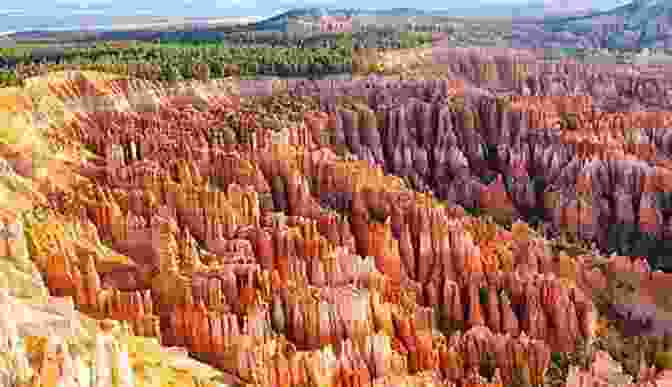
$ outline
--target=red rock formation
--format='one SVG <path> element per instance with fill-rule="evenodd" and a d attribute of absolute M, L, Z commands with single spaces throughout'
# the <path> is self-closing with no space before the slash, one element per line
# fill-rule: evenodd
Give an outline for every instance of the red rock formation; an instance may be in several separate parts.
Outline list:
<path fill-rule="evenodd" d="M 166 344 L 183 346 L 212 363 L 259 385 L 299 385 L 306 383 L 334 386 L 402 384 L 402 374 L 411 385 L 430 381 L 437 385 L 501 386 L 511 382 L 515 368 L 523 370 L 534 384 L 540 384 L 552 351 L 571 351 L 577 337 L 592 337 L 596 312 L 588 297 L 590 290 L 606 286 L 604 277 L 589 269 L 588 257 L 556 264 L 548 242 L 514 224 L 510 233 L 494 223 L 467 216 L 463 207 L 479 206 L 510 219 L 538 206 L 534 177 L 543 176 L 548 210 L 554 210 L 553 226 L 569 228 L 581 237 L 600 240 L 605 218 L 639 223 L 641 229 L 653 235 L 664 235 L 665 213 L 652 197 L 666 187 L 667 167 L 639 167 L 628 161 L 625 152 L 660 157 L 660 152 L 617 145 L 584 129 L 558 135 L 536 128 L 557 119 L 560 111 L 585 109 L 588 98 L 548 99 L 513 99 L 514 108 L 506 112 L 499 101 L 468 97 L 463 113 L 444 109 L 423 97 L 434 88 L 420 82 L 372 99 L 386 99 L 395 93 L 408 100 L 402 107 L 380 112 L 380 123 L 372 109 L 358 105 L 351 114 L 305 113 L 305 123 L 287 131 L 288 144 L 275 143 L 278 136 L 254 122 L 255 114 L 242 114 L 232 107 L 214 103 L 203 112 L 176 106 L 162 107 L 148 115 L 97 113 L 81 119 L 78 133 L 83 141 L 101 147 L 101 184 L 91 192 L 77 192 L 101 239 L 112 240 L 112 248 L 137 261 L 137 289 L 103 290 L 93 256 L 77 269 L 66 248 L 53 252 L 46 277 L 52 291 L 76 295 L 78 306 L 130 321 L 136 333 L 161 336 Z M 228 118 L 257 131 L 256 144 L 211 144 L 207 132 Z M 344 161 L 328 148 L 323 133 L 333 127 L 360 161 Z M 476 371 L 484 353 L 494 353 L 497 377 L 486 381 Z M 614 257 L 611 269 L 640 272 L 643 278 L 652 276 L 642 264 Z M 411 191 L 398 177 L 384 174 L 383 169 L 406 177 L 418 190 L 431 189 L 433 195 Z M 481 171 L 501 173 L 489 185 L 477 180 Z M 123 277 L 103 270 L 106 287 Z M 434 196 L 459 199 L 459 203 L 440 203 Z M 468 331 L 445 336 L 437 331 Z M 160 317 L 165 332 L 154 329 Z M 647 133 L 653 144 L 663 140 Z M 577 282 L 574 288 L 566 285 L 569 278 Z M 531 129 L 538 137 L 527 137 Z"/>

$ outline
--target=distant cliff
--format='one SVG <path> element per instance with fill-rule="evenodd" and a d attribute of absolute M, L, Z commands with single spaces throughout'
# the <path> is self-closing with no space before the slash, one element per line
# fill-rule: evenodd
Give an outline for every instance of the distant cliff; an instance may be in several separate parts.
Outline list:
<path fill-rule="evenodd" d="M 672 47 L 672 0 L 636 0 L 630 3 L 607 11 L 595 12 L 584 16 L 547 19 L 537 25 L 513 25 L 513 45 L 519 48 L 560 47 L 609 48 L 636 49 L 646 47 Z"/>

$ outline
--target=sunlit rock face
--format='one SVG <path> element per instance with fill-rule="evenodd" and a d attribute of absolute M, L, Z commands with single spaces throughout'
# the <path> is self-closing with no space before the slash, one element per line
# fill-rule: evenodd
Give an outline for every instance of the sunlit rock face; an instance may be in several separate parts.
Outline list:
<path fill-rule="evenodd" d="M 610 285 L 604 273 L 592 266 L 600 258 L 583 247 L 575 254 L 561 241 L 544 239 L 554 233 L 616 249 L 620 253 L 604 261 L 608 270 L 634 274 L 644 284 L 660 286 L 644 258 L 629 258 L 628 253 L 644 251 L 670 231 L 667 165 L 664 159 L 669 147 L 668 130 L 642 130 L 618 137 L 616 118 L 604 121 L 604 137 L 588 130 L 590 97 L 539 97 L 554 92 L 554 80 L 540 77 L 528 86 L 536 96 L 502 99 L 483 93 L 468 93 L 459 101 L 456 85 L 446 81 L 403 81 L 387 87 L 351 85 L 363 98 L 333 102 L 330 110 L 309 102 L 280 128 L 270 128 L 264 113 L 245 108 L 245 100 L 201 95 L 205 108 L 196 110 L 189 102 L 163 98 L 155 111 L 136 113 L 103 111 L 80 116 L 70 127 L 100 157 L 86 168 L 90 178 L 67 195 L 51 188 L 49 217 L 29 221 L 34 256 L 53 295 L 72 297 L 71 309 L 123 322 L 135 336 L 154 337 L 232 375 L 232 379 L 254 386 L 321 385 L 390 386 L 394 385 L 509 386 L 522 375 L 534 386 L 545 383 L 553 352 L 572 352 L 577 341 L 594 342 L 598 315 L 591 296 Z M 126 349 L 116 345 L 110 327 L 104 324 L 95 343 L 99 380 L 118 379 L 128 384 Z M 625 304 L 613 306 L 614 315 L 642 329 L 659 330 L 656 317 Z M 669 122 L 669 115 L 619 115 L 634 124 Z M 563 117 L 562 109 L 581 111 L 575 131 L 554 124 Z M 483 77 L 501 79 L 498 56 L 483 68 Z M 569 382 L 585 383 L 580 370 L 575 370 Z M 534 220 L 550 230 L 546 233 L 525 223 Z M 595 369 L 614 368 L 601 356 Z M 489 218 L 467 215 L 483 211 Z"/>

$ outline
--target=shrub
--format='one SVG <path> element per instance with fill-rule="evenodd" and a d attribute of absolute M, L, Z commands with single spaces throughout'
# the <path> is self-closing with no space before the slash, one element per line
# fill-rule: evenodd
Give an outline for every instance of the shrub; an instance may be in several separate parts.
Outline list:
<path fill-rule="evenodd" d="M 488 288 L 486 287 L 480 287 L 479 290 L 479 300 L 482 305 L 487 305 L 489 300 L 488 297 L 489 297 Z"/>

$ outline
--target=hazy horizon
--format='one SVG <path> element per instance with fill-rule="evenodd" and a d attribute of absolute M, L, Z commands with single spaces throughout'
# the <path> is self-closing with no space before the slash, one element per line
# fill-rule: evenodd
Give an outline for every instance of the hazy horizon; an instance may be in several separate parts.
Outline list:
<path fill-rule="evenodd" d="M 342 0 L 335 3 L 324 1 L 298 1 L 236 0 L 186 0 L 182 2 L 155 2 L 151 0 L 142 2 L 143 6 L 138 8 L 137 3 L 126 0 L 111 1 L 107 0 L 93 0 L 81 2 L 62 0 L 55 3 L 44 0 L 33 0 L 23 8 L 14 7 L 0 10 L 0 31 L 20 31 L 30 29 L 51 29 L 75 27 L 85 29 L 95 26 L 108 26 L 119 23 L 118 19 L 137 16 L 145 18 L 156 17 L 194 18 L 201 17 L 213 18 L 226 17 L 250 17 L 265 18 L 293 8 L 308 7 L 354 8 L 375 9 L 408 8 L 409 4 L 405 1 L 395 0 L 367 3 L 363 7 L 360 1 Z M 484 0 L 472 2 L 462 2 L 446 7 L 444 3 L 426 0 L 420 0 L 413 3 L 413 8 L 428 10 L 462 9 L 467 10 L 484 9 L 487 13 L 487 7 L 498 8 L 509 6 L 521 6 L 532 4 L 546 3 L 550 9 L 585 9 L 587 4 L 589 8 L 606 9 L 615 7 L 628 2 L 624 0 L 601 0 L 594 2 L 586 2 L 582 0 Z"/>

